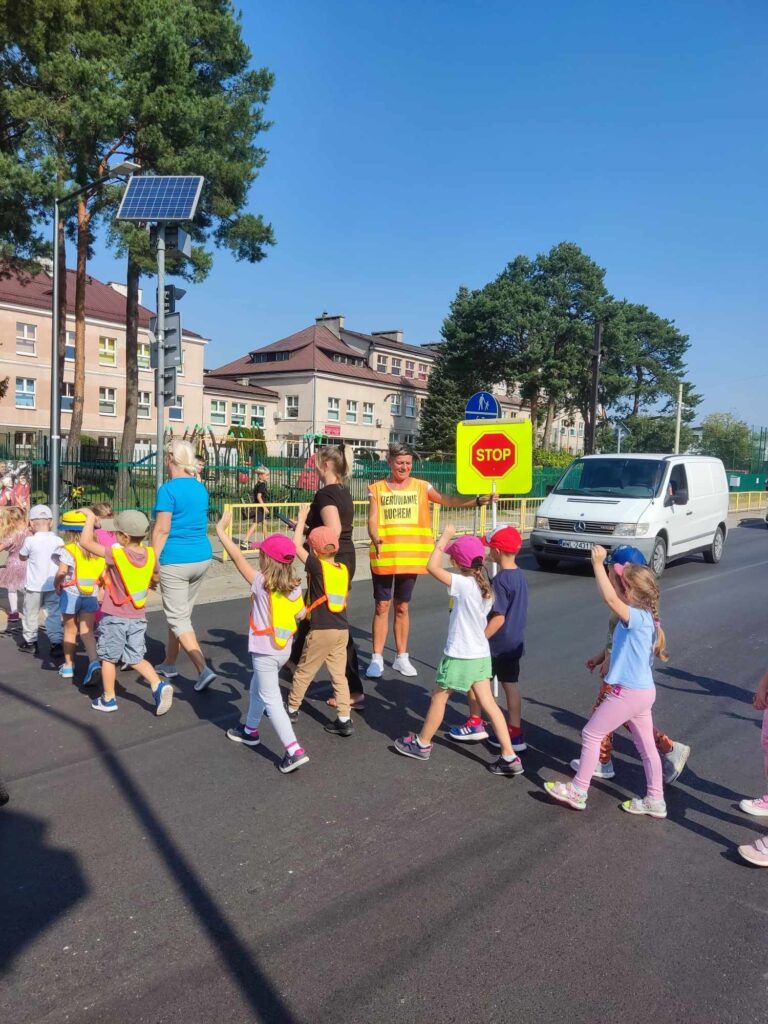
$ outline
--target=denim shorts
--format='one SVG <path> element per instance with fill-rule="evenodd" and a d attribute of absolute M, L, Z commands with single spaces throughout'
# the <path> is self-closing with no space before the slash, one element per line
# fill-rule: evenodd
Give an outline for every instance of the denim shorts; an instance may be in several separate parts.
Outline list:
<path fill-rule="evenodd" d="M 100 621 L 97 638 L 97 654 L 100 660 L 116 664 L 123 662 L 132 666 L 144 659 L 146 651 L 145 637 L 147 625 L 146 619 L 128 619 L 106 614 Z"/>
<path fill-rule="evenodd" d="M 76 594 L 66 589 L 61 591 L 60 596 L 60 613 L 66 615 L 73 615 L 81 613 L 94 613 L 98 611 L 99 607 L 99 603 L 98 598 L 94 595 L 86 595 Z"/>

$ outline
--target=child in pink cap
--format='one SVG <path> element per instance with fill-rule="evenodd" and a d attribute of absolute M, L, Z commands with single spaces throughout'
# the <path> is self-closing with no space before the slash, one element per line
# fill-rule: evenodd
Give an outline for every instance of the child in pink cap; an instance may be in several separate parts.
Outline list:
<path fill-rule="evenodd" d="M 491 587 L 484 569 L 485 546 L 478 537 L 463 536 L 449 543 L 455 534 L 455 527 L 449 524 L 437 542 L 428 562 L 427 570 L 436 579 L 448 587 L 452 601 L 447 642 L 437 672 L 429 710 L 420 732 L 395 740 L 395 748 L 399 754 L 423 761 L 429 760 L 432 750 L 432 738 L 444 719 L 446 705 L 452 691 L 470 694 L 476 699 L 482 712 L 491 723 L 500 742 L 501 756 L 487 767 L 493 774 L 505 776 L 519 775 L 524 770 L 520 758 L 515 754 L 504 718 L 491 692 L 491 658 L 489 642 L 486 636 L 487 617 L 492 605 Z M 458 572 L 452 573 L 445 570 L 442 565 L 445 552 Z"/>

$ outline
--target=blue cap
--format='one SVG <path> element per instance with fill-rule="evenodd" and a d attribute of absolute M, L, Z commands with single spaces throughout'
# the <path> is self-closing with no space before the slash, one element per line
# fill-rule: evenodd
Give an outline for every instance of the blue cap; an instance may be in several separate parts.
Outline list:
<path fill-rule="evenodd" d="M 630 545 L 620 545 L 611 551 L 608 558 L 606 560 L 607 564 L 634 564 L 646 566 L 647 562 L 646 558 L 638 548 Z"/>

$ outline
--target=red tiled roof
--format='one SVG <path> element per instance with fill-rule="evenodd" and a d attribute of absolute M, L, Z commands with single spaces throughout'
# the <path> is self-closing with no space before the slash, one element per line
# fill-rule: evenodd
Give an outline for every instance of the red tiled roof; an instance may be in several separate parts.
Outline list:
<path fill-rule="evenodd" d="M 434 358 L 433 353 L 424 350 L 423 346 L 412 345 L 397 341 L 395 339 L 380 335 L 376 336 L 342 328 L 341 333 L 342 341 L 347 334 L 360 339 L 370 344 L 389 348 L 409 354 L 425 356 L 429 358 Z"/>
<path fill-rule="evenodd" d="M 234 380 L 223 378 L 212 378 L 210 374 L 206 371 L 203 383 L 205 393 L 233 395 L 252 399 L 279 400 L 279 396 L 277 392 L 255 385 L 243 385 Z"/>
<path fill-rule="evenodd" d="M 50 311 L 52 300 L 52 279 L 47 272 L 42 270 L 35 274 L 21 274 L 14 271 L 3 271 L 0 275 L 0 303 L 25 306 Z M 86 318 L 103 320 L 124 327 L 126 316 L 126 298 L 113 287 L 87 275 L 85 311 Z M 75 315 L 74 305 L 76 281 L 75 271 L 70 269 L 67 273 L 67 308 L 69 314 Z M 139 304 L 139 326 L 148 330 L 150 317 L 154 315 L 154 311 Z M 183 334 L 203 340 L 203 336 L 184 327 Z"/>

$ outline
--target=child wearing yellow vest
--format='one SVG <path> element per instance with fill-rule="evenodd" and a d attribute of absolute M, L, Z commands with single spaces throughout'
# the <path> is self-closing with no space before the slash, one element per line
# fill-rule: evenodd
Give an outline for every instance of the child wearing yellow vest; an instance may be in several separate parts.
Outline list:
<path fill-rule="evenodd" d="M 326 526 L 315 527 L 308 535 L 309 552 L 303 548 L 304 529 L 310 505 L 303 505 L 299 512 L 294 539 L 299 559 L 305 563 L 308 581 L 307 610 L 310 617 L 310 630 L 295 673 L 288 699 L 288 713 L 292 721 L 296 721 L 301 704 L 307 689 L 324 662 L 329 671 L 336 701 L 337 718 L 325 726 L 325 731 L 344 737 L 352 736 L 353 728 L 351 719 L 349 686 L 346 676 L 346 652 L 350 629 L 345 615 L 349 585 L 349 573 L 346 567 L 335 561 L 334 557 L 340 545 L 334 531 Z"/>
<path fill-rule="evenodd" d="M 286 752 L 278 768 L 283 774 L 290 773 L 309 761 L 308 756 L 298 741 L 283 703 L 279 682 L 279 671 L 290 657 L 291 641 L 297 630 L 297 622 L 305 613 L 300 584 L 293 567 L 297 549 L 290 537 L 275 533 L 257 543 L 260 554 L 258 570 L 251 564 L 228 534 L 232 512 L 226 511 L 217 525 L 217 535 L 241 575 L 250 586 L 249 648 L 253 670 L 250 686 L 250 703 L 245 723 L 226 731 L 230 740 L 251 747 L 260 745 L 259 725 L 265 710 Z"/>
<path fill-rule="evenodd" d="M 85 551 L 105 560 L 104 585 L 101 607 L 103 615 L 99 625 L 97 652 L 101 662 L 103 693 L 91 705 L 94 710 L 105 712 L 118 711 L 115 689 L 117 664 L 124 663 L 134 669 L 151 686 L 156 715 L 163 715 L 172 708 L 173 690 L 171 683 L 160 679 L 154 668 L 146 659 L 146 618 L 145 605 L 152 582 L 156 561 L 153 549 L 144 545 L 144 539 L 149 528 L 148 518 L 139 509 L 120 512 L 114 521 L 118 543 L 105 547 L 94 539 L 96 516 L 87 508 L 80 543 Z"/>
<path fill-rule="evenodd" d="M 82 683 L 85 687 L 98 681 L 100 669 L 95 640 L 95 617 L 99 607 L 97 589 L 106 567 L 105 560 L 86 552 L 80 542 L 86 519 L 84 511 L 73 510 L 62 513 L 57 531 L 64 545 L 55 551 L 52 558 L 58 565 L 54 585 L 60 596 L 60 607 L 63 623 L 63 662 L 58 674 L 65 679 L 74 679 L 74 659 L 79 632 L 89 660 L 89 665 Z"/>

